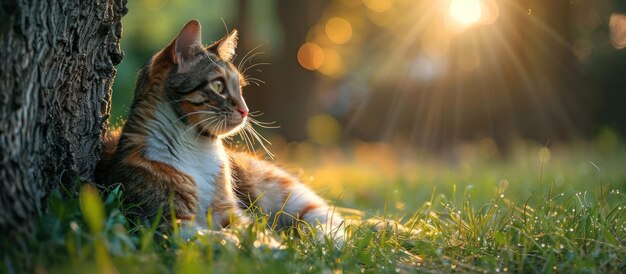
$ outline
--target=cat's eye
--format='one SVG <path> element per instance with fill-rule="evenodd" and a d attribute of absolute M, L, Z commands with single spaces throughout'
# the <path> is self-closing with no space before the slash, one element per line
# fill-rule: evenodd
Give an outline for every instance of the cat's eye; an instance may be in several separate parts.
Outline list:
<path fill-rule="evenodd" d="M 219 80 L 214 80 L 210 82 L 210 88 L 214 91 L 220 94 L 223 94 L 224 90 L 224 83 L 223 81 L 218 79 Z"/>

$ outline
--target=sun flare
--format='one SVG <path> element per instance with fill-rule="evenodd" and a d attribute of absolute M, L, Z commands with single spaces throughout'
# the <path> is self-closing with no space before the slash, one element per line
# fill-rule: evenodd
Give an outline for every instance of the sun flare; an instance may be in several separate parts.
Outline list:
<path fill-rule="evenodd" d="M 450 15 L 454 20 L 463 25 L 468 26 L 472 25 L 476 23 L 481 19 L 482 13 L 481 5 L 480 0 L 451 0 L 450 5 L 448 11 Z"/>

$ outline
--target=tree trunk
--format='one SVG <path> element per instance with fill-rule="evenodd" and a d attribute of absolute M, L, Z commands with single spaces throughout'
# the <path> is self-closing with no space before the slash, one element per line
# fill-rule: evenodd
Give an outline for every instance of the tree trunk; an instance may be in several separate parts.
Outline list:
<path fill-rule="evenodd" d="M 94 169 L 100 153 L 101 138 L 105 131 L 110 107 L 111 86 L 116 71 L 114 67 L 124 57 L 118 45 L 122 30 L 121 18 L 126 12 L 126 0 L 65 1 L 59 0 L 3 0 L 0 7 L 0 122 L 0 232 L 15 232 L 15 228 L 27 228 L 31 226 L 33 218 L 44 209 L 42 205 L 48 191 L 59 184 L 69 186 L 79 181 L 92 181 Z"/>

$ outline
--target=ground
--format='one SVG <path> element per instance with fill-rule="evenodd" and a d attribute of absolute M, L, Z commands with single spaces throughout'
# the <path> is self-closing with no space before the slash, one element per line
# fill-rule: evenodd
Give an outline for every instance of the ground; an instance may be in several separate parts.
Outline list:
<path fill-rule="evenodd" d="M 609 135 L 590 142 L 571 142 L 567 144 L 544 145 L 520 141 L 504 152 L 488 139 L 459 146 L 453 150 L 437 153 L 428 153 L 418 149 L 380 143 L 355 143 L 339 147 L 323 147 L 310 143 L 289 144 L 277 149 L 277 160 L 324 196 L 344 209 L 338 209 L 355 222 L 373 218 L 385 218 L 404 225 L 405 231 L 390 228 L 373 231 L 371 223 L 348 225 L 349 238 L 340 246 L 294 230 L 269 233 L 263 228 L 267 219 L 260 215 L 258 225 L 235 229 L 240 244 L 235 244 L 218 235 L 206 235 L 187 241 L 173 233 L 163 234 L 150 225 L 133 225 L 122 213 L 125 207 L 119 203 L 120 190 L 110 190 L 103 195 L 90 188 L 56 190 L 49 200 L 51 210 L 39 220 L 37 234 L 3 244 L 2 272 L 73 273 L 300 273 L 309 272 L 342 273 L 386 272 L 395 273 L 436 272 L 556 272 L 623 273 L 626 268 L 626 190 L 626 147 Z M 262 231 L 284 243 L 280 248 L 271 247 L 258 235 Z"/>

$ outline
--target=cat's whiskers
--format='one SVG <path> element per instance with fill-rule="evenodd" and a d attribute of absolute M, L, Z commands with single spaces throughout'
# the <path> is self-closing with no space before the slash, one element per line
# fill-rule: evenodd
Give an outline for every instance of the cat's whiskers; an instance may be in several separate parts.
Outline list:
<path fill-rule="evenodd" d="M 250 122 L 260 127 L 268 129 L 273 129 L 280 128 L 280 126 L 276 125 L 275 122 L 262 122 L 255 119 L 251 117 L 249 117 Z"/>
<path fill-rule="evenodd" d="M 244 79 L 247 83 L 251 83 L 256 85 L 259 86 L 262 84 L 265 84 L 266 82 L 257 78 L 252 77 L 248 77 L 244 75 Z"/>
<path fill-rule="evenodd" d="M 269 65 L 272 63 L 266 62 L 259 62 L 257 63 L 251 64 L 251 65 L 247 67 L 242 71 L 241 70 L 241 74 L 245 75 L 245 74 L 248 70 L 258 66 L 265 65 Z"/>
<path fill-rule="evenodd" d="M 259 55 L 264 54 L 264 52 L 260 52 L 252 53 L 263 45 L 261 44 L 247 52 L 239 62 L 237 66 L 237 70 L 240 71 L 244 81 L 249 84 L 254 84 L 258 86 L 262 86 L 260 85 L 266 83 L 262 80 L 257 78 L 247 76 L 246 71 L 255 67 L 266 64 L 268 65 L 271 63 L 254 63 L 245 68 L 246 64 L 251 63 L 254 58 Z"/>
<path fill-rule="evenodd" d="M 259 111 L 251 111 L 249 114 L 249 116 L 254 117 L 258 117 L 264 114 L 263 112 Z"/>
<path fill-rule="evenodd" d="M 229 116 L 225 116 L 223 119 L 222 118 L 218 124 L 217 132 L 222 132 L 223 129 L 224 131 L 226 127 L 227 117 Z"/>
<path fill-rule="evenodd" d="M 251 139 L 250 141 L 250 137 L 245 129 L 244 129 L 239 132 L 239 133 L 243 140 L 244 140 L 246 147 L 250 153 L 251 151 L 256 157 L 256 152 L 253 148 L 253 144 Z"/>
<path fill-rule="evenodd" d="M 196 140 L 199 139 L 200 135 L 202 135 L 202 134 L 205 130 L 205 129 L 213 124 L 217 121 L 218 121 L 218 119 L 214 119 L 212 120 L 200 130 L 196 136 Z"/>
<path fill-rule="evenodd" d="M 267 147 L 265 144 L 271 145 L 271 142 L 261 135 L 253 126 L 255 125 L 264 128 L 278 128 L 279 126 L 275 125 L 275 122 L 262 122 L 252 117 L 260 117 L 263 113 L 258 111 L 254 111 L 249 114 L 248 118 L 245 123 L 237 133 L 241 138 L 244 142 L 246 149 L 250 152 L 256 155 L 256 151 L 254 148 L 254 143 L 256 142 L 260 144 L 266 154 L 272 158 L 276 157 Z"/>
<path fill-rule="evenodd" d="M 248 132 L 261 146 L 268 156 L 273 159 L 276 156 L 266 147 L 265 143 L 271 145 L 271 142 L 270 142 L 256 131 L 252 126 L 252 125 L 248 123 L 244 128 L 244 130 Z"/>
<path fill-rule="evenodd" d="M 261 44 L 253 48 L 244 55 L 237 66 L 237 68 L 240 72 L 243 64 L 244 65 L 248 60 L 248 59 L 252 59 L 255 56 L 259 54 L 257 53 L 250 55 L 252 53 L 263 45 L 264 44 Z"/>
<path fill-rule="evenodd" d="M 190 126 L 183 132 L 179 135 L 179 137 L 183 137 L 190 130 L 194 128 L 204 122 L 208 121 L 212 121 L 212 119 L 216 119 L 219 117 L 217 116 L 211 116 L 211 117 L 204 119 L 200 121 L 195 124 Z"/>
<path fill-rule="evenodd" d="M 259 131 L 255 131 L 257 130 L 253 128 L 251 124 L 248 124 L 247 127 L 252 135 L 260 141 L 263 141 L 268 144 L 271 145 L 271 142 L 270 142 L 264 137 L 257 132 Z M 261 144 L 263 143 L 261 142 L 260 142 Z"/>

